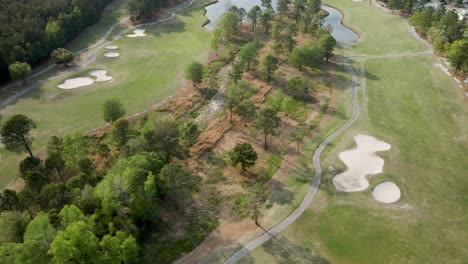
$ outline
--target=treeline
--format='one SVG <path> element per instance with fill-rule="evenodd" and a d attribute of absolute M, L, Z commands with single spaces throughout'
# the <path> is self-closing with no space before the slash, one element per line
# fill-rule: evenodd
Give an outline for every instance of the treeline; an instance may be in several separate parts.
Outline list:
<path fill-rule="evenodd" d="M 461 70 L 466 73 L 468 73 L 468 43 L 464 38 L 465 22 L 458 19 L 458 15 L 452 11 L 447 11 L 442 6 L 436 9 L 432 8 L 428 8 L 421 10 L 415 12 L 409 19 L 410 24 L 414 26 L 417 32 L 430 41 L 431 41 L 435 48 L 448 59 L 457 74 Z"/>
<path fill-rule="evenodd" d="M 23 115 L 15 115 L 5 121 L 0 131 L 2 142 L 9 151 L 30 154 L 20 163 L 19 171 L 26 184 L 20 192 L 6 189 L 0 192 L 0 263 L 167 263 L 173 257 L 170 252 L 158 249 L 164 242 L 156 242 L 170 225 L 164 218 L 173 211 L 179 211 L 187 217 L 196 217 L 184 211 L 191 202 L 192 194 L 198 190 L 200 179 L 179 161 L 187 157 L 188 149 L 198 136 L 199 131 L 194 123 L 182 121 L 177 122 L 156 118 L 144 118 L 139 122 L 131 123 L 121 118 L 126 112 L 119 100 L 108 100 L 104 106 L 104 119 L 112 123 L 112 129 L 102 137 L 87 137 L 78 132 L 69 134 L 62 138 L 53 136 L 47 144 L 47 158 L 43 160 L 33 155 L 30 146 L 32 139 L 29 132 L 35 128 L 35 122 Z M 200 238 L 206 236 L 214 224 L 199 221 L 205 226 L 190 232 L 191 238 L 198 243 Z M 184 245 L 179 245 L 179 250 L 196 246 L 185 240 Z"/>
<path fill-rule="evenodd" d="M 131 0 L 128 4 L 128 12 L 130 16 L 131 22 L 135 22 L 139 21 L 143 19 L 150 18 L 156 12 L 160 9 L 168 6 L 170 2 L 170 0 Z"/>
<path fill-rule="evenodd" d="M 51 52 L 55 49 L 61 47 L 78 35 L 83 29 L 96 22 L 99 17 L 101 12 L 111 0 L 0 0 L 0 80 L 5 80 L 10 78 L 8 68 L 12 64 L 16 62 L 23 62 L 33 65 L 50 56 Z"/>

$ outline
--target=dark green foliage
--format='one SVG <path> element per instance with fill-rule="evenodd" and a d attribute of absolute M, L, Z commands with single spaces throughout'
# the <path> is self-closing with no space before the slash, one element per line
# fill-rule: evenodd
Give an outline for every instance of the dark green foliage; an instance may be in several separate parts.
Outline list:
<path fill-rule="evenodd" d="M 177 209 L 181 208 L 182 203 L 183 203 L 190 198 L 194 192 L 198 191 L 199 187 L 199 183 L 200 179 L 196 176 L 191 173 L 188 169 L 179 165 L 169 164 L 162 168 L 160 176 L 167 184 L 167 195 L 172 201 L 175 208 Z"/>
<path fill-rule="evenodd" d="M 198 84 L 202 82 L 203 80 L 204 66 L 199 62 L 195 61 L 190 64 L 187 67 L 185 71 L 186 77 L 189 80 L 191 80 L 194 87 Z"/>
<path fill-rule="evenodd" d="M 130 135 L 130 128 L 129 126 L 130 124 L 128 120 L 121 118 L 114 122 L 113 125 L 111 132 L 111 136 L 113 140 L 117 145 L 120 148 L 126 144 Z"/>
<path fill-rule="evenodd" d="M 278 66 L 278 62 L 277 58 L 271 55 L 267 55 L 264 59 L 262 63 L 262 74 L 263 78 L 267 80 L 267 82 L 270 82 L 272 78 L 273 73 L 277 70 Z"/>
<path fill-rule="evenodd" d="M 289 58 L 290 63 L 294 65 L 297 69 L 302 70 L 302 66 L 313 68 L 318 66 L 322 60 L 322 51 L 316 43 L 310 42 L 302 47 L 298 47 L 294 49 Z"/>
<path fill-rule="evenodd" d="M 121 118 L 125 115 L 126 111 L 125 107 L 123 105 L 120 100 L 116 99 L 109 99 L 104 103 L 103 110 L 103 116 L 105 121 L 108 122 L 112 123 Z"/>
<path fill-rule="evenodd" d="M 322 52 L 324 57 L 326 58 L 326 61 L 328 61 L 331 56 L 332 56 L 334 48 L 336 45 L 336 41 L 334 37 L 327 31 L 325 34 L 318 35 L 318 45 Z"/>
<path fill-rule="evenodd" d="M 33 129 L 37 127 L 33 120 L 21 114 L 17 114 L 9 118 L 3 125 L 0 130 L 1 141 L 5 146 L 7 150 L 14 152 L 19 154 L 27 151 L 32 158 L 33 156 L 30 146 L 32 138 L 28 133 Z"/>
<path fill-rule="evenodd" d="M 257 159 L 257 154 L 255 150 L 253 148 L 251 144 L 244 142 L 242 143 L 238 143 L 229 153 L 229 157 L 233 166 L 235 166 L 240 163 L 243 171 L 245 171 L 247 167 L 251 167 L 256 164 L 255 163 Z"/>
<path fill-rule="evenodd" d="M 267 136 L 273 134 L 275 130 L 275 129 L 279 127 L 281 123 L 281 121 L 277 116 L 276 112 L 269 108 L 265 108 L 267 109 L 262 109 L 257 115 L 257 117 L 254 123 L 254 127 L 258 130 L 262 131 L 264 135 L 264 148 L 266 149 L 268 148 L 267 143 Z"/>
<path fill-rule="evenodd" d="M 74 60 L 74 56 L 72 52 L 66 49 L 62 48 L 58 48 L 51 53 L 51 57 L 56 64 L 63 64 L 67 65 L 68 64 Z"/>
<path fill-rule="evenodd" d="M 0 193 L 0 212 L 5 211 L 9 211 L 18 210 L 20 206 L 19 205 L 19 199 L 17 195 L 16 191 L 8 189 L 3 189 Z"/>
<path fill-rule="evenodd" d="M 32 70 L 30 65 L 28 63 L 20 62 L 14 62 L 8 66 L 8 69 L 11 79 L 15 81 L 24 80 L 30 74 Z"/>
<path fill-rule="evenodd" d="M 27 187 L 31 190 L 39 193 L 43 186 L 49 182 L 49 179 L 45 173 L 45 168 L 44 168 L 41 160 L 37 158 L 33 157 L 28 157 L 21 161 L 20 166 L 20 172 L 21 176 L 25 181 Z"/>
<path fill-rule="evenodd" d="M 144 133 L 144 137 L 148 145 L 148 149 L 162 154 L 165 159 L 166 163 L 169 163 L 171 157 L 176 156 L 181 156 L 181 152 L 180 135 L 179 129 L 177 125 L 174 121 L 162 121 L 157 123 L 155 128 Z"/>
<path fill-rule="evenodd" d="M 0 25 L 0 50 L 0 80 L 5 80 L 8 76 L 8 66 L 16 61 L 25 62 L 31 65 L 35 65 L 49 56 L 53 50 L 62 46 L 71 40 L 80 33 L 88 26 L 96 22 L 101 12 L 111 0 L 9 0 L 2 0 L 0 6 L 0 18 L 2 22 Z"/>

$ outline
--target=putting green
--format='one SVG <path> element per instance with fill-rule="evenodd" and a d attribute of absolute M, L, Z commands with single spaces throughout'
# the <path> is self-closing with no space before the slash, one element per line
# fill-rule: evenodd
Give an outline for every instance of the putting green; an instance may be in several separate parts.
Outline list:
<path fill-rule="evenodd" d="M 127 109 L 127 114 L 131 114 L 145 109 L 160 100 L 175 92 L 183 78 L 183 68 L 193 60 L 205 60 L 210 49 L 209 45 L 210 33 L 201 28 L 206 19 L 203 14 L 203 7 L 209 0 L 197 1 L 190 7 L 181 11 L 174 20 L 158 25 L 145 27 L 147 36 L 139 38 L 128 38 L 124 36 L 112 44 L 119 46 L 120 58 L 106 58 L 101 54 L 106 51 L 103 47 L 98 53 L 96 61 L 78 71 L 60 75 L 60 78 L 53 78 L 6 107 L 2 109 L 2 118 L 5 119 L 14 114 L 22 113 L 28 116 L 36 122 L 38 127 L 34 132 L 35 141 L 34 150 L 38 151 L 39 146 L 43 146 L 52 135 L 60 135 L 77 130 L 82 131 L 91 129 L 104 124 L 101 111 L 103 103 L 109 98 L 117 98 L 121 100 Z M 71 90 L 61 90 L 56 86 L 68 78 L 88 76 L 88 72 L 95 69 L 105 69 L 113 79 L 107 82 L 97 82 L 90 86 Z M 2 156 L 0 162 L 0 186 L 3 186 L 18 176 L 17 167 L 20 157 L 1 151 Z M 93 36 L 83 35 L 83 43 L 88 44 L 91 39 L 96 41 L 95 31 L 89 30 Z M 54 76 L 50 72 L 47 76 Z"/>
<path fill-rule="evenodd" d="M 468 199 L 466 192 L 468 185 L 466 158 L 468 154 L 468 112 L 462 91 L 452 79 L 433 65 L 437 60 L 429 55 L 393 58 L 371 59 L 364 61 L 352 61 L 352 67 L 359 72 L 359 94 L 361 115 L 357 122 L 331 145 L 322 156 L 322 168 L 324 173 L 320 190 L 308 209 L 300 218 L 270 243 L 259 247 L 246 257 L 241 263 L 282 263 L 286 259 L 294 258 L 308 264 L 310 255 L 320 256 L 321 263 L 387 263 L 462 263 L 468 259 L 468 238 L 467 213 Z M 350 1 L 327 0 L 345 13 L 345 23 L 349 23 L 365 35 L 353 48 L 347 47 L 336 52 L 347 55 L 396 53 L 421 51 L 422 46 L 404 28 L 404 23 L 401 18 L 383 13 L 379 8 L 370 6 L 365 2 L 358 3 Z M 391 144 L 393 149 L 379 154 L 385 161 L 383 174 L 368 177 L 371 187 L 362 192 L 346 194 L 336 192 L 331 182 L 332 177 L 338 173 L 327 170 L 331 166 L 344 171 L 347 167 L 338 160 L 338 153 L 354 146 L 353 137 L 359 133 L 367 133 Z M 383 205 L 372 198 L 372 188 L 384 180 L 394 181 L 401 189 L 402 199 L 391 205 Z M 340 90 L 337 112 L 350 116 L 349 90 Z M 350 76 L 345 72 L 346 82 L 342 83 L 344 89 L 349 86 Z"/>

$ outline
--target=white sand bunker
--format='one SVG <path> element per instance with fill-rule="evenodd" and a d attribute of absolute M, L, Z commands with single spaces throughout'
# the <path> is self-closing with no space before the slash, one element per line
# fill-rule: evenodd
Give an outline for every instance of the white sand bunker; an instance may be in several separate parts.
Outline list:
<path fill-rule="evenodd" d="M 94 80 L 88 77 L 79 77 L 77 78 L 73 78 L 65 80 L 65 82 L 61 84 L 58 85 L 58 88 L 65 89 L 73 89 L 91 85 L 94 83 Z"/>
<path fill-rule="evenodd" d="M 89 74 L 97 78 L 95 81 L 98 82 L 103 82 L 111 80 L 112 78 L 111 76 L 107 76 L 107 71 L 105 70 L 93 70 L 89 72 Z"/>
<path fill-rule="evenodd" d="M 105 49 L 114 50 L 118 49 L 118 46 L 106 46 Z"/>
<path fill-rule="evenodd" d="M 112 52 L 109 51 L 105 52 L 104 51 L 104 56 L 107 57 L 112 58 L 119 57 L 120 55 L 120 54 L 116 52 Z"/>
<path fill-rule="evenodd" d="M 351 0 L 354 2 L 362 2 L 364 0 Z"/>
<path fill-rule="evenodd" d="M 384 160 L 376 155 L 375 152 L 380 151 L 385 151 L 391 148 L 390 144 L 378 140 L 371 136 L 363 134 L 359 134 L 354 137 L 357 146 L 355 149 L 344 151 L 339 154 L 339 158 L 347 165 L 348 169 L 344 172 L 337 175 L 333 178 L 333 184 L 337 190 L 347 192 L 353 192 L 365 190 L 369 185 L 369 183 L 365 177 L 366 175 L 373 174 L 377 174 L 382 172 L 384 163 Z"/>
<path fill-rule="evenodd" d="M 373 195 L 374 199 L 380 202 L 385 203 L 393 203 L 399 200 L 401 196 L 401 193 L 399 187 L 393 182 L 388 182 L 390 181 L 381 183 L 375 187 L 373 191 Z"/>
<path fill-rule="evenodd" d="M 146 36 L 145 31 L 147 30 L 143 29 L 138 29 L 134 30 L 132 34 L 127 34 L 127 37 L 133 38 L 138 37 L 142 37 Z"/>

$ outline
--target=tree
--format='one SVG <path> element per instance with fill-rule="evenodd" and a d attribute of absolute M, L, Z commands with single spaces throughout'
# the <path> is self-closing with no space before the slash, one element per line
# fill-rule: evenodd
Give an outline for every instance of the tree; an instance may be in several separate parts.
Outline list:
<path fill-rule="evenodd" d="M 257 159 L 257 154 L 255 150 L 253 148 L 251 144 L 244 142 L 242 143 L 237 143 L 235 147 L 228 153 L 232 165 L 235 166 L 240 163 L 243 171 L 246 171 L 246 168 L 254 166 Z"/>
<path fill-rule="evenodd" d="M 41 207 L 46 211 L 52 209 L 60 210 L 65 205 L 69 202 L 69 197 L 65 183 L 52 183 L 44 186 L 40 193 L 40 199 Z"/>
<path fill-rule="evenodd" d="M 298 155 L 300 152 L 300 144 L 305 136 L 307 132 L 308 131 L 301 126 L 297 126 L 292 133 L 291 136 L 292 141 L 297 144 L 297 148 L 296 151 Z"/>
<path fill-rule="evenodd" d="M 272 47 L 273 49 L 277 60 L 279 61 L 279 56 L 281 52 L 283 49 L 283 44 L 282 46 L 281 42 L 275 42 Z"/>
<path fill-rule="evenodd" d="M 145 152 L 126 158 L 120 159 L 104 177 L 104 178 L 96 187 L 94 191 L 95 196 L 100 200 L 103 214 L 110 216 L 124 208 L 125 208 L 134 219 L 140 222 L 153 222 L 157 221 L 157 205 L 153 200 L 159 195 L 163 194 L 166 188 L 165 183 L 161 177 L 156 179 L 155 176 L 160 174 L 161 169 L 165 163 L 157 153 L 153 152 Z M 92 196 L 89 200 L 93 200 Z"/>
<path fill-rule="evenodd" d="M 272 1 L 270 0 L 261 0 L 261 6 L 267 8 L 265 9 L 272 8 Z"/>
<path fill-rule="evenodd" d="M 293 50 L 296 44 L 296 42 L 293 37 L 294 33 L 293 34 L 293 30 L 289 29 L 285 39 L 285 46 L 290 54 Z"/>
<path fill-rule="evenodd" d="M 257 25 L 259 18 L 259 17 L 261 13 L 261 9 L 259 6 L 255 6 L 251 8 L 247 14 L 247 17 L 251 23 L 252 27 L 252 29 L 255 29 Z"/>
<path fill-rule="evenodd" d="M 98 244 L 98 239 L 92 231 L 90 226 L 83 221 L 78 221 L 69 224 L 64 230 L 58 232 L 50 246 L 49 254 L 52 256 L 52 263 L 96 263 L 96 259 L 99 255 Z"/>
<path fill-rule="evenodd" d="M 30 74 L 32 70 L 30 65 L 28 63 L 18 62 L 13 62 L 15 63 L 9 65 L 8 69 L 10 74 L 10 77 L 15 81 L 17 81 L 21 80 L 25 81 L 26 77 Z"/>
<path fill-rule="evenodd" d="M 278 6 L 278 10 L 280 17 L 279 16 L 280 21 L 282 21 L 282 17 L 287 14 L 288 8 L 288 0 L 279 0 Z"/>
<path fill-rule="evenodd" d="M 223 32 L 224 36 L 224 37 L 228 38 L 236 34 L 238 29 L 238 20 L 236 16 L 233 12 L 225 12 L 219 19 L 219 26 L 218 24 L 219 29 Z"/>
<path fill-rule="evenodd" d="M 294 65 L 297 69 L 302 70 L 303 65 L 304 66 L 310 67 L 312 68 L 318 66 L 322 59 L 322 51 L 316 44 L 311 42 L 303 46 L 304 47 L 295 48 L 291 54 L 289 58 L 290 63 Z"/>
<path fill-rule="evenodd" d="M 50 263 L 50 258 L 47 253 L 49 249 L 51 243 L 54 238 L 56 231 L 49 222 L 48 214 L 39 213 L 28 225 L 25 232 L 23 238 L 23 243 L 19 245 L 18 251 L 16 253 L 15 258 L 17 263 L 32 264 L 43 264 Z"/>
<path fill-rule="evenodd" d="M 267 99 L 266 103 L 270 109 L 272 109 L 275 113 L 276 117 L 278 114 L 282 109 L 282 104 L 284 99 L 284 95 L 281 90 L 275 90 Z"/>
<path fill-rule="evenodd" d="M 325 34 L 319 37 L 318 44 L 318 46 L 322 51 L 326 60 L 327 62 L 331 56 L 332 56 L 334 48 L 336 45 L 336 41 L 334 37 L 329 33 L 327 34 Z"/>
<path fill-rule="evenodd" d="M 45 34 L 47 39 L 48 44 L 52 49 L 58 47 L 62 46 L 65 42 L 65 36 L 64 32 L 59 23 L 56 19 L 55 21 L 51 21 L 47 23 L 45 30 Z"/>
<path fill-rule="evenodd" d="M 63 149 L 62 153 L 63 153 L 62 157 L 65 162 L 66 166 L 72 168 L 78 168 L 78 164 L 80 160 L 86 159 L 88 156 L 88 145 L 86 140 L 80 132 L 75 132 L 66 135 L 63 142 Z"/>
<path fill-rule="evenodd" d="M 173 121 L 162 121 L 157 123 L 155 129 L 147 131 L 144 135 L 145 140 L 148 144 L 148 148 L 153 151 L 156 151 L 162 154 L 165 159 L 166 163 L 170 163 L 170 158 L 174 156 L 180 156 L 181 152 L 180 137 L 180 133 L 177 124 Z"/>
<path fill-rule="evenodd" d="M 125 115 L 126 111 L 125 107 L 123 105 L 120 100 L 113 98 L 115 99 L 108 99 L 104 104 L 103 108 L 103 112 L 104 120 L 111 123 L 115 122 L 117 119 L 121 118 Z"/>
<path fill-rule="evenodd" d="M 211 40 L 211 47 L 215 52 L 216 56 L 217 55 L 219 54 L 217 53 L 220 45 L 222 44 L 222 33 L 220 29 L 215 29 L 213 33 L 213 36 Z"/>
<path fill-rule="evenodd" d="M 21 242 L 26 228 L 30 221 L 30 216 L 26 213 L 22 213 L 18 211 L 9 211 L 7 212 L 2 212 L 0 215 L 0 245 L 5 243 L 12 242 Z"/>
<path fill-rule="evenodd" d="M 99 244 L 101 251 L 99 258 L 99 263 L 109 264 L 114 263 L 136 263 L 138 256 L 138 246 L 136 240 L 133 236 L 121 231 L 118 231 L 112 236 L 108 234 L 103 237 Z"/>
<path fill-rule="evenodd" d="M 168 164 L 162 168 L 160 175 L 167 183 L 168 189 L 168 196 L 172 201 L 176 209 L 180 209 L 181 203 L 186 200 L 190 198 L 195 191 L 198 191 L 199 185 L 199 178 L 194 175 L 188 170 L 180 165 Z"/>
<path fill-rule="evenodd" d="M 65 167 L 65 161 L 63 160 L 61 155 L 56 152 L 54 152 L 48 155 L 50 156 L 45 160 L 45 168 L 48 173 L 49 174 L 56 173 L 59 178 L 62 182 L 65 182 L 62 173 Z"/>
<path fill-rule="evenodd" d="M 281 35 L 281 25 L 279 23 L 275 23 L 277 24 L 274 24 L 273 29 L 272 36 L 275 41 L 275 43 L 278 43 L 280 41 Z"/>
<path fill-rule="evenodd" d="M 264 60 L 262 64 L 262 73 L 263 77 L 268 81 L 266 82 L 270 82 L 273 74 L 277 69 L 278 67 L 278 62 L 277 58 L 272 55 L 267 55 L 264 59 Z"/>
<path fill-rule="evenodd" d="M 260 22 L 266 34 L 268 34 L 270 26 L 270 23 L 273 18 L 274 10 L 270 8 L 268 8 L 261 13 L 260 18 Z"/>
<path fill-rule="evenodd" d="M 463 69 L 464 71 L 468 71 L 468 41 L 464 40 L 457 40 L 451 45 L 449 49 L 446 53 L 446 55 L 451 65 L 455 70 L 455 74 L 457 74 L 459 70 Z"/>
<path fill-rule="evenodd" d="M 293 77 L 287 81 L 285 89 L 284 89 L 287 94 L 294 97 L 298 98 L 299 97 L 305 97 L 307 94 L 309 89 L 310 84 L 305 80 L 299 77 Z"/>
<path fill-rule="evenodd" d="M 114 122 L 112 128 L 111 133 L 112 139 L 116 142 L 118 147 L 120 148 L 126 144 L 128 140 L 130 132 L 129 121 L 123 118 L 121 118 Z"/>
<path fill-rule="evenodd" d="M 239 81 L 238 83 L 229 87 L 226 93 L 226 106 L 229 108 L 230 112 L 230 121 L 232 124 L 232 115 L 236 106 L 241 102 L 246 99 L 250 98 L 255 92 L 255 90 L 248 82 L 244 81 Z"/>
<path fill-rule="evenodd" d="M 251 63 L 253 62 L 258 54 L 258 52 L 256 48 L 254 43 L 248 43 L 241 47 L 241 48 L 239 52 L 239 57 L 241 61 L 242 64 L 247 64 L 247 70 L 250 70 Z"/>
<path fill-rule="evenodd" d="M 41 160 L 35 157 L 27 157 L 21 161 L 20 166 L 20 173 L 26 184 L 29 189 L 38 193 L 41 191 L 42 187 L 48 183 L 49 179 L 45 173 L 45 169 L 44 168 Z"/>
<path fill-rule="evenodd" d="M 275 111 L 269 108 L 267 108 L 260 111 L 259 112 L 256 119 L 254 123 L 254 128 L 261 130 L 264 135 L 264 148 L 268 150 L 267 141 L 267 136 L 272 134 L 276 131 L 274 130 L 279 127 L 281 123 L 280 124 L 281 121 L 276 115 Z"/>
<path fill-rule="evenodd" d="M 25 152 L 29 153 L 30 157 L 34 157 L 30 147 L 33 138 L 31 137 L 29 133 L 31 130 L 36 128 L 34 121 L 24 115 L 20 114 L 16 114 L 8 119 L 3 125 L 0 130 L 1 141 L 5 146 L 8 151 L 11 151 L 19 154 Z"/>
<path fill-rule="evenodd" d="M 239 63 L 237 63 L 233 65 L 231 70 L 230 70 L 228 74 L 229 74 L 229 78 L 231 82 L 236 83 L 242 78 L 242 72 L 243 74 L 242 67 Z"/>
<path fill-rule="evenodd" d="M 53 60 L 56 64 L 63 64 L 67 65 L 68 64 L 72 61 L 74 60 L 74 56 L 72 52 L 66 49 L 62 48 L 57 48 L 59 49 L 55 49 L 51 54 L 51 56 Z"/>
<path fill-rule="evenodd" d="M 255 104 L 250 100 L 245 99 L 238 104 L 237 105 L 234 109 L 234 112 L 241 117 L 241 121 L 244 121 L 244 125 L 246 128 L 247 124 L 247 120 L 254 117 L 255 115 Z"/>
<path fill-rule="evenodd" d="M 0 212 L 5 211 L 9 211 L 18 210 L 19 208 L 19 199 L 17 195 L 16 191 L 8 189 L 3 189 L 0 193 Z"/>
<path fill-rule="evenodd" d="M 47 153 L 50 155 L 54 153 L 56 153 L 61 156 L 62 155 L 63 147 L 63 139 L 59 137 L 55 136 L 52 136 L 49 141 L 47 145 Z"/>
<path fill-rule="evenodd" d="M 194 87 L 203 81 L 203 78 L 204 66 L 200 63 L 196 61 L 193 61 L 192 63 L 188 65 L 185 71 L 187 80 L 188 79 L 191 80 Z"/>

